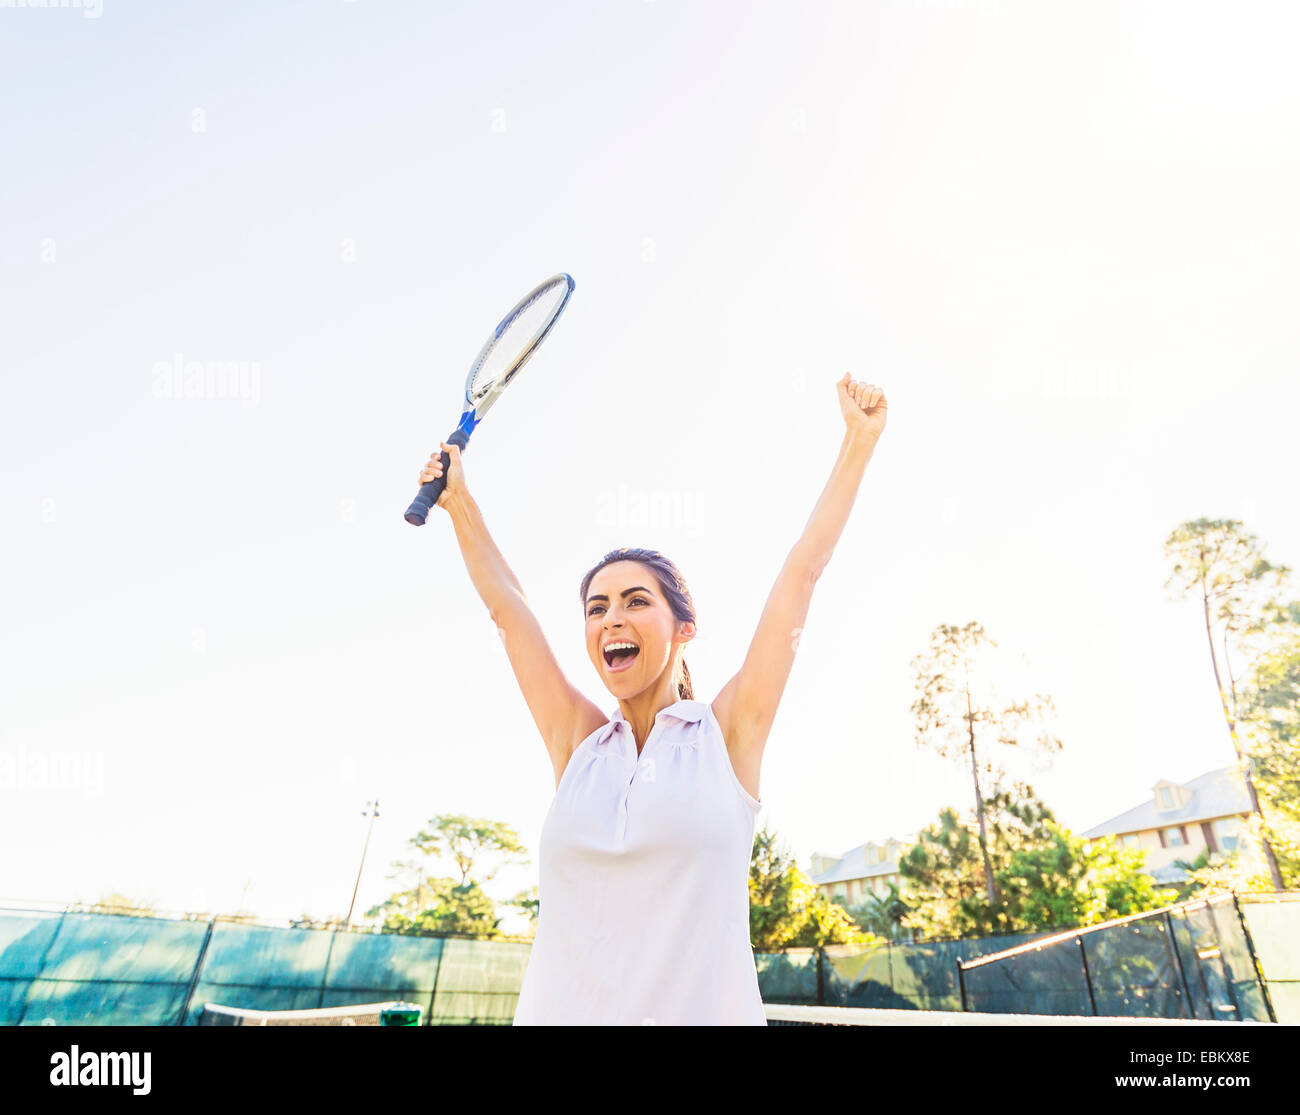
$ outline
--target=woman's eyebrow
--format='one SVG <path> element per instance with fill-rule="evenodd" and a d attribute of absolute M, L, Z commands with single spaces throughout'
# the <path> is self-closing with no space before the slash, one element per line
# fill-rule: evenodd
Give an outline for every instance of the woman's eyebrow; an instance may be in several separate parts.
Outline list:
<path fill-rule="evenodd" d="M 640 591 L 649 594 L 651 591 L 641 586 L 635 586 L 621 592 L 619 597 L 626 597 L 632 593 Z M 608 596 L 601 594 L 588 597 L 587 602 L 589 604 L 594 601 L 603 601 L 608 602 L 609 598 Z"/>

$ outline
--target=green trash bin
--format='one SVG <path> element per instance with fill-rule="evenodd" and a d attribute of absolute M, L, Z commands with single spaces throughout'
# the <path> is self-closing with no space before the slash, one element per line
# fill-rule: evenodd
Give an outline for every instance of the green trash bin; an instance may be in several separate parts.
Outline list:
<path fill-rule="evenodd" d="M 416 1026 L 420 1025 L 423 1009 L 420 1005 L 408 1003 L 397 1003 L 384 1009 L 380 1012 L 380 1026 Z"/>

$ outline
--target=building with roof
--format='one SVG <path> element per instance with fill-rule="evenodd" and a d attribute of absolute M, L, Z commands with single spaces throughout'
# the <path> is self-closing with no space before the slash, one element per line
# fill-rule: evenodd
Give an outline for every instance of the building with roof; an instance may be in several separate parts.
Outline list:
<path fill-rule="evenodd" d="M 887 894 L 891 884 L 900 885 L 898 859 L 917 839 L 919 834 L 912 834 L 899 838 L 890 837 L 881 842 L 867 842 L 837 856 L 815 853 L 811 856 L 809 879 L 829 901 L 840 897 L 849 908 L 856 907 L 873 894 L 879 896 Z"/>
<path fill-rule="evenodd" d="M 1235 766 L 1210 771 L 1184 784 L 1162 779 L 1151 788 L 1151 796 L 1122 813 L 1079 834 L 1087 840 L 1113 836 L 1123 846 L 1146 852 L 1146 870 L 1159 884 L 1181 882 L 1186 873 L 1175 865 L 1176 861 L 1194 861 L 1203 851 L 1224 854 L 1236 851 L 1246 837 L 1251 807 L 1245 783 Z M 860 845 L 840 855 L 812 854 L 807 877 L 827 900 L 841 899 L 849 909 L 861 905 L 870 895 L 885 896 L 891 884 L 901 887 L 898 860 L 919 838 L 919 832 Z"/>
<path fill-rule="evenodd" d="M 1244 780 L 1235 766 L 1210 771 L 1182 785 L 1165 779 L 1154 784 L 1151 796 L 1124 812 L 1079 834 L 1087 839 L 1115 836 L 1123 846 L 1145 850 L 1147 870 L 1157 882 L 1166 884 L 1180 882 L 1186 874 L 1174 865 L 1176 860 L 1193 861 L 1205 850 L 1225 854 L 1236 850 L 1246 835 L 1246 823 L 1252 811 Z"/>

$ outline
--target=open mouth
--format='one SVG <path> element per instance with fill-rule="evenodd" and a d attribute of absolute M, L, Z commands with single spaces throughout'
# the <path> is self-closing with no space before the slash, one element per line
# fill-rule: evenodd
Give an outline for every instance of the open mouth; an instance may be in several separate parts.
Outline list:
<path fill-rule="evenodd" d="M 619 672 L 628 669 L 639 653 L 639 648 L 630 642 L 614 642 L 603 648 L 603 653 L 609 672 Z"/>

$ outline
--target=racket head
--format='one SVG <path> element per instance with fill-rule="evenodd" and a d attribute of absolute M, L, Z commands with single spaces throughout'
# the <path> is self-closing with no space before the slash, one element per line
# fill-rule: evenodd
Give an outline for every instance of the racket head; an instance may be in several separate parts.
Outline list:
<path fill-rule="evenodd" d="M 517 374 L 552 328 L 567 304 L 574 287 L 573 278 L 564 272 L 544 281 L 527 294 L 505 315 L 479 353 L 467 377 L 465 391 L 465 409 L 477 411 L 478 418 L 495 397 Z"/>

